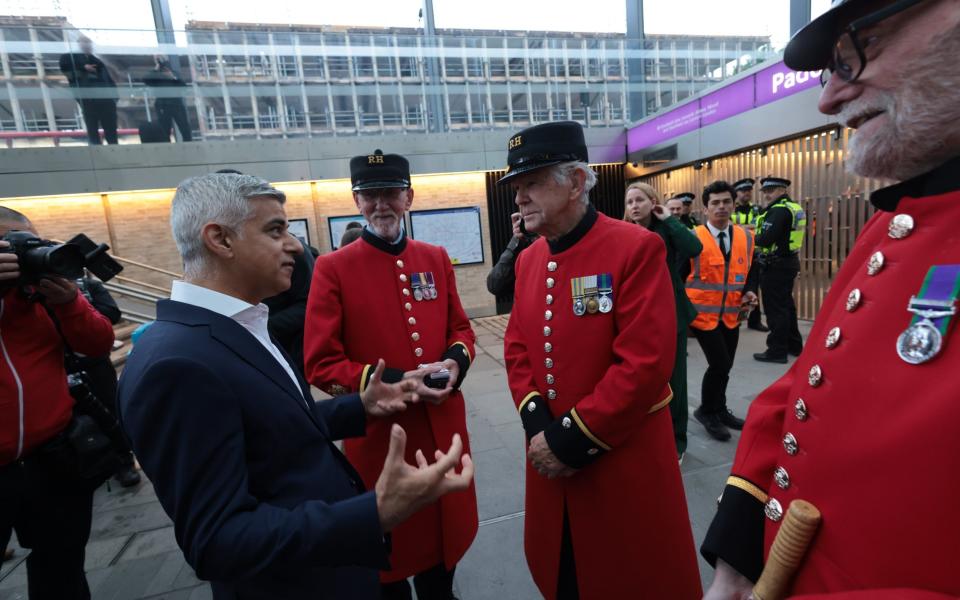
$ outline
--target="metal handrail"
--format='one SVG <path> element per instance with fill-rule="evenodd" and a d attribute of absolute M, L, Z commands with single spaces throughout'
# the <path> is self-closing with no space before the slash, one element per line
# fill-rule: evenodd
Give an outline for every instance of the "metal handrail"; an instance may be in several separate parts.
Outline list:
<path fill-rule="evenodd" d="M 114 279 L 139 286 L 153 289 L 163 293 L 165 297 L 169 297 L 171 293 L 171 289 L 130 278 L 118 275 L 114 277 Z"/>
<path fill-rule="evenodd" d="M 129 259 L 114 255 L 111 255 L 115 260 L 152 271 L 168 275 L 179 280 L 183 278 L 182 274 L 177 273 L 156 267 L 143 263 Z"/>
<path fill-rule="evenodd" d="M 122 313 L 124 318 L 127 320 L 143 324 L 149 322 L 157 320 L 153 316 L 138 312 L 134 311 L 127 310 L 123 310 Z"/>
<path fill-rule="evenodd" d="M 149 302 L 155 302 L 159 300 L 166 299 L 166 297 L 148 292 L 136 290 L 129 287 L 117 284 L 105 283 L 104 286 L 107 290 L 115 293 Z"/>

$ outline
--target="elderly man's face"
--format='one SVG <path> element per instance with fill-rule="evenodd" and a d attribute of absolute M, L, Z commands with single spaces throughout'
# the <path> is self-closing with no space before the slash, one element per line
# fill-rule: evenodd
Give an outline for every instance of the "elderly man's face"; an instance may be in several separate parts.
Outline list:
<path fill-rule="evenodd" d="M 859 38 L 866 46 L 867 65 L 860 76 L 854 83 L 847 83 L 834 73 L 820 97 L 819 110 L 826 114 L 837 115 L 841 124 L 857 129 L 851 141 L 847 160 L 850 171 L 864 176 L 903 180 L 920 174 L 940 164 L 955 154 L 960 138 L 960 104 L 957 100 L 957 90 L 960 85 L 960 4 L 955 0 L 935 0 L 922 3 L 861 32 Z"/>
<path fill-rule="evenodd" d="M 551 168 L 542 168 L 514 177 L 511 183 L 511 188 L 515 194 L 515 202 L 522 216 L 526 230 L 553 239 L 569 230 L 570 222 L 576 216 L 585 177 L 581 171 L 574 171 L 566 182 L 558 182 Z"/>
<path fill-rule="evenodd" d="M 354 192 L 354 200 L 359 210 L 375 233 L 382 238 L 391 242 L 399 237 L 401 230 L 404 212 L 411 207 L 414 196 L 413 188 L 377 188 Z"/>

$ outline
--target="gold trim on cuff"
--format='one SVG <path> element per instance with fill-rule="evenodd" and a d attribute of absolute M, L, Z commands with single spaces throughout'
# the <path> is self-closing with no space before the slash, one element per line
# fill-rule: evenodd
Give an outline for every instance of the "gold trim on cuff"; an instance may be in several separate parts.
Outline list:
<path fill-rule="evenodd" d="M 667 406 L 674 397 L 672 390 L 668 383 L 668 393 L 665 399 L 662 400 L 653 406 L 649 409 L 648 414 L 654 413 Z"/>
<path fill-rule="evenodd" d="M 612 448 L 603 442 L 593 434 L 585 424 L 577 412 L 575 408 L 570 411 L 571 416 L 581 430 L 592 442 L 606 451 L 610 451 Z"/>
<path fill-rule="evenodd" d="M 522 411 L 525 405 L 530 401 L 532 397 L 537 396 L 542 396 L 538 391 L 534 391 L 527 394 L 518 406 L 518 413 Z"/>
<path fill-rule="evenodd" d="M 473 358 L 467 346 L 464 342 L 458 341 L 451 345 L 450 348 L 458 345 L 462 346 L 465 353 L 468 359 L 468 363 L 472 363 Z"/>
<path fill-rule="evenodd" d="M 738 488 L 748 493 L 763 504 L 766 504 L 769 499 L 768 494 L 752 483 L 739 477 L 733 476 L 729 476 L 726 485 Z"/>
<path fill-rule="evenodd" d="M 359 390 L 361 393 L 365 391 L 367 385 L 368 379 L 368 373 L 374 365 L 366 364 L 362 370 L 359 385 Z"/>

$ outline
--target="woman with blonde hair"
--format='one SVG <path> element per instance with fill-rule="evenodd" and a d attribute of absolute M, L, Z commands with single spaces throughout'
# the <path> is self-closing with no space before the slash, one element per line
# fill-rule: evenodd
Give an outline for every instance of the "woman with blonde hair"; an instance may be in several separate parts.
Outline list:
<path fill-rule="evenodd" d="M 686 295 L 684 284 L 679 273 L 679 265 L 687 263 L 702 252 L 702 245 L 698 238 L 659 203 L 659 195 L 653 187 L 643 182 L 633 182 L 627 186 L 625 193 L 625 211 L 623 220 L 642 226 L 659 235 L 665 244 L 667 265 L 673 286 L 677 319 L 677 347 L 674 367 L 670 381 L 674 396 L 670 406 L 678 458 L 682 462 L 687 443 L 687 424 L 688 418 L 686 368 L 686 343 L 688 326 L 696 317 L 697 313 Z"/>

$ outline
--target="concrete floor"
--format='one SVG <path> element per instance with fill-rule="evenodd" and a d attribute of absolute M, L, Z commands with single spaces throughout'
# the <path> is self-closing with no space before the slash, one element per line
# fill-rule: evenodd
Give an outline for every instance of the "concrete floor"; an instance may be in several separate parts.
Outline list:
<path fill-rule="evenodd" d="M 480 523 L 478 536 L 457 570 L 455 586 L 461 600 L 521 600 L 541 598 L 526 567 L 522 549 L 524 470 L 524 434 L 506 386 L 502 340 L 506 316 L 475 319 L 474 326 L 478 339 L 477 357 L 463 386 L 476 473 Z M 159 505 L 149 481 L 130 489 L 102 487 L 96 494 L 91 538 L 87 548 L 87 573 L 94 600 L 131 600 L 135 599 L 198 600 L 211 598 L 209 586 L 197 579 L 176 545 L 170 520 Z M 721 444 L 708 437 L 697 421 L 690 419 L 688 451 L 681 469 L 696 543 L 700 544 L 715 510 L 715 503 L 727 476 L 739 436 L 736 431 L 732 440 Z M 749 355 L 763 350 L 765 334 L 743 329 L 728 392 L 728 406 L 741 417 L 756 394 L 785 372 L 788 366 L 757 363 Z M 15 558 L 0 567 L 0 600 L 26 599 L 26 552 L 18 547 Z M 699 405 L 701 377 L 706 365 L 697 342 L 689 338 L 690 412 Z M 701 559 L 701 578 L 706 585 L 713 572 Z M 801 331 L 806 336 L 811 323 L 801 323 Z"/>

